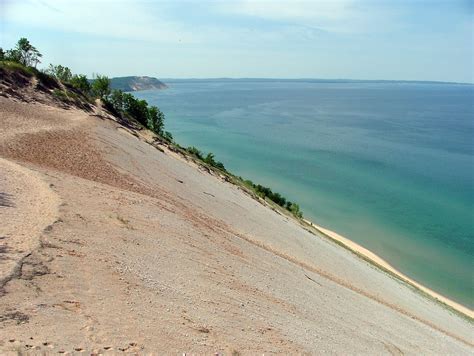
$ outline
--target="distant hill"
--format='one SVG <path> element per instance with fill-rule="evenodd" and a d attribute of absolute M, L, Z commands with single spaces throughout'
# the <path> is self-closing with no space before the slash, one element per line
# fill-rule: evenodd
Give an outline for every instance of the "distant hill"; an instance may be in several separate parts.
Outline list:
<path fill-rule="evenodd" d="M 167 85 L 156 78 L 152 77 L 144 76 L 128 76 L 126 77 L 119 77 L 111 78 L 111 88 L 121 90 L 127 92 L 131 91 L 135 91 L 155 89 L 165 89 L 169 87 Z"/>

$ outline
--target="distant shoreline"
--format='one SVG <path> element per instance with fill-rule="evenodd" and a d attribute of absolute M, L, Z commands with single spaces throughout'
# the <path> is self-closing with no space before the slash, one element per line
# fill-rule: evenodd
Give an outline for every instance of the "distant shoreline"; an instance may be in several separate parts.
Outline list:
<path fill-rule="evenodd" d="M 332 83 L 351 83 L 356 84 L 360 83 L 385 84 L 420 84 L 443 85 L 461 85 L 474 86 L 474 83 L 461 82 L 441 81 L 406 80 L 389 80 L 377 79 L 373 80 L 359 79 L 340 79 L 336 78 L 332 79 L 308 78 L 239 78 L 224 77 L 220 78 L 161 78 L 161 80 L 168 83 L 173 82 L 182 82 L 186 81 L 205 82 L 228 81 L 255 82 L 287 82 L 331 84 Z"/>
<path fill-rule="evenodd" d="M 438 301 L 450 307 L 460 313 L 474 320 L 474 311 L 467 307 L 444 296 L 423 285 L 402 273 L 376 254 L 366 248 L 347 238 L 333 231 L 316 224 L 306 219 L 302 219 L 304 223 L 331 240 L 336 242 L 344 247 L 368 260 L 378 267 L 394 275 L 402 281 L 423 292 Z"/>

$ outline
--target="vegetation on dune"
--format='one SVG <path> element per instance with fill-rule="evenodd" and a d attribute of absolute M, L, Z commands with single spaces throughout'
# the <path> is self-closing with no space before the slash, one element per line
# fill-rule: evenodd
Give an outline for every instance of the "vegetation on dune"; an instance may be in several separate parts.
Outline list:
<path fill-rule="evenodd" d="M 250 180 L 245 180 L 241 177 L 233 177 L 238 180 L 241 185 L 243 185 L 252 191 L 258 196 L 264 199 L 268 199 L 290 212 L 295 216 L 299 218 L 303 218 L 303 215 L 298 204 L 289 201 L 279 193 L 273 192 L 270 188 L 254 183 Z M 218 169 L 226 173 L 230 174 L 226 169 L 224 165 L 220 162 L 215 160 L 215 157 L 213 153 L 209 153 L 205 156 L 200 150 L 193 146 L 184 149 L 185 151 L 201 161 L 202 161 L 213 167 Z"/>
<path fill-rule="evenodd" d="M 289 211 L 294 215 L 299 218 L 303 218 L 303 215 L 298 204 L 289 201 L 279 193 L 273 192 L 270 188 L 254 183 L 250 180 L 244 180 L 240 177 L 239 177 L 247 187 L 251 189 L 259 196 L 264 199 L 267 198 Z"/>
<path fill-rule="evenodd" d="M 27 67 L 36 67 L 39 62 L 42 55 L 35 47 L 31 45 L 29 41 L 25 38 L 21 38 L 13 49 L 8 50 L 4 52 L 4 50 L 0 48 L 0 59 L 19 63 Z"/>
<path fill-rule="evenodd" d="M 85 75 L 79 75 L 75 75 L 74 74 L 70 80 L 70 84 L 77 89 L 86 94 L 91 92 L 92 87 L 89 81 Z"/>
<path fill-rule="evenodd" d="M 86 95 L 90 96 L 92 87 L 89 81 L 85 75 L 77 74 L 73 75 L 70 69 L 61 65 L 56 65 L 50 64 L 49 68 L 45 70 L 45 73 L 55 78 L 62 83 L 69 84 Z"/>
<path fill-rule="evenodd" d="M 195 147 L 184 148 L 175 142 L 171 133 L 164 130 L 165 115 L 157 106 L 149 106 L 145 100 L 138 99 L 131 94 L 121 90 L 111 89 L 111 80 L 105 75 L 95 75 L 94 79 L 90 80 L 83 74 L 73 74 L 68 67 L 50 64 L 48 68 L 44 70 L 35 69 L 42 55 L 26 38 L 21 38 L 13 49 L 5 51 L 0 47 L 0 68 L 21 72 L 28 77 L 37 77 L 41 83 L 53 83 L 56 85 L 47 85 L 54 97 L 63 102 L 80 102 L 85 99 L 90 105 L 98 98 L 108 110 L 124 121 L 133 121 L 154 132 L 171 146 L 180 150 L 200 161 L 202 164 L 217 170 L 228 177 L 231 181 L 244 187 L 263 199 L 271 201 L 292 213 L 295 217 L 299 218 L 303 216 L 298 204 L 290 202 L 280 194 L 273 191 L 269 188 L 235 176 L 228 172 L 222 162 L 216 160 L 214 154 L 210 152 L 206 155 Z"/>
<path fill-rule="evenodd" d="M 50 64 L 49 68 L 45 71 L 47 73 L 55 77 L 62 82 L 69 82 L 72 78 L 72 73 L 70 69 L 61 65 L 56 65 Z"/>
<path fill-rule="evenodd" d="M 110 85 L 110 81 L 108 77 L 106 76 L 97 74 L 93 80 L 91 88 L 93 96 L 102 100 L 107 103 L 110 93 L 111 93 Z"/>
<path fill-rule="evenodd" d="M 167 141 L 172 142 L 172 135 L 168 132 L 164 131 L 164 125 L 165 117 L 162 111 L 157 106 L 149 106 L 145 100 L 140 100 L 134 97 L 132 94 L 126 93 L 120 90 L 112 90 L 104 99 L 104 100 L 116 114 L 123 118 L 127 117 L 132 118 L 142 125 L 154 132 Z M 97 81 L 93 81 L 93 86 L 99 82 Z"/>
<path fill-rule="evenodd" d="M 200 150 L 193 146 L 191 147 L 185 148 L 184 150 L 193 156 L 213 167 L 218 169 L 224 172 L 227 172 L 223 163 L 214 159 L 215 158 L 214 154 L 210 152 L 205 157 L 204 155 Z"/>

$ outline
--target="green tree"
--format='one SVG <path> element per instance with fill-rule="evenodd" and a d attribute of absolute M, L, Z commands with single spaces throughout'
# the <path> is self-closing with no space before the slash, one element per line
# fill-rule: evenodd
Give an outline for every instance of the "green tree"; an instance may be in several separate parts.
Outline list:
<path fill-rule="evenodd" d="M 294 203 L 292 203 L 289 210 L 297 217 L 302 219 L 303 215 L 298 204 Z"/>
<path fill-rule="evenodd" d="M 10 60 L 16 61 L 26 66 L 32 66 L 36 67 L 37 64 L 40 63 L 40 59 L 43 55 L 25 38 L 20 38 L 16 45 L 14 49 L 8 51 L 9 53 Z"/>
<path fill-rule="evenodd" d="M 149 107 L 147 102 L 144 100 L 139 100 L 132 95 L 119 90 L 113 90 L 106 98 L 108 103 L 120 116 L 126 115 L 134 119 L 144 126 L 160 135 L 168 141 L 172 141 L 172 135 L 168 132 L 164 132 L 164 124 L 165 116 L 158 107 L 154 106 Z"/>
<path fill-rule="evenodd" d="M 124 94 L 122 90 L 112 90 L 112 91 L 109 97 L 109 101 L 110 103 L 117 112 L 121 115 L 123 114 L 124 110 Z"/>
<path fill-rule="evenodd" d="M 205 158 L 204 157 L 204 162 L 205 162 L 212 166 L 215 164 L 214 155 L 214 154 L 210 152 L 210 154 L 209 152 Z"/>
<path fill-rule="evenodd" d="M 92 84 L 92 93 L 97 97 L 103 100 L 106 100 L 108 95 L 110 94 L 110 81 L 108 77 L 107 76 L 97 75 Z"/>
<path fill-rule="evenodd" d="M 91 91 L 91 85 L 89 81 L 85 75 L 73 75 L 71 79 L 70 80 L 70 84 L 75 88 L 79 90 L 84 94 L 89 95 Z"/>
<path fill-rule="evenodd" d="M 5 53 L 3 49 L 3 48 L 0 47 L 0 61 L 6 60 L 5 59 Z"/>
<path fill-rule="evenodd" d="M 221 162 L 215 160 L 214 154 L 212 153 L 208 153 L 208 155 L 202 160 L 206 163 L 212 166 L 220 169 L 224 171 L 226 171 L 225 167 L 224 166 Z"/>
<path fill-rule="evenodd" d="M 164 115 L 159 108 L 155 106 L 152 106 L 148 108 L 147 117 L 147 127 L 151 130 L 158 134 L 162 135 L 163 134 L 164 122 Z"/>
<path fill-rule="evenodd" d="M 70 82 L 73 76 L 71 70 L 67 67 L 60 65 L 56 65 L 50 64 L 50 65 L 46 72 L 51 75 L 55 77 L 60 81 L 65 83 Z"/>
<path fill-rule="evenodd" d="M 20 52 L 15 49 L 10 49 L 5 52 L 5 60 L 20 63 Z"/>
<path fill-rule="evenodd" d="M 214 167 L 215 167 L 223 171 L 226 171 L 225 167 L 223 163 L 219 161 L 216 161 L 214 165 Z"/>
<path fill-rule="evenodd" d="M 279 205 L 284 207 L 286 203 L 286 199 L 283 197 L 278 193 L 273 193 L 270 197 L 270 199 Z"/>
<path fill-rule="evenodd" d="M 173 140 L 173 135 L 168 131 L 164 131 L 162 135 L 164 139 L 170 142 L 174 141 Z"/>
<path fill-rule="evenodd" d="M 123 101 L 124 111 L 133 118 L 147 128 L 148 122 L 148 117 L 149 116 L 148 109 L 148 103 L 144 100 L 138 100 L 132 95 L 128 93 L 123 93 Z"/>
<path fill-rule="evenodd" d="M 200 159 L 203 160 L 203 156 L 202 152 L 198 149 L 196 147 L 192 146 L 193 147 L 188 147 L 187 150 L 190 153 Z"/>

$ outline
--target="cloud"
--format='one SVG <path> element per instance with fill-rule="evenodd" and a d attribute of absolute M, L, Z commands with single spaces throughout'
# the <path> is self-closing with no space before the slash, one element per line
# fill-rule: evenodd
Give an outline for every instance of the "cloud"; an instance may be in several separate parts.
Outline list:
<path fill-rule="evenodd" d="M 330 32 L 358 32 L 366 29 L 367 21 L 370 14 L 359 6 L 361 2 L 356 2 L 353 0 L 335 0 L 331 1 L 305 0 L 239 0 L 230 2 L 220 2 L 219 7 L 224 13 L 254 17 L 269 20 L 278 21 L 289 24 L 311 27 Z"/>
<path fill-rule="evenodd" d="M 241 0 L 231 2 L 221 3 L 221 5 L 234 12 L 258 17 L 274 19 L 311 20 L 309 21 L 325 19 L 330 19 L 334 20 L 343 18 L 347 14 L 348 6 L 354 1 L 350 0 L 322 1 L 294 0 L 292 1 L 273 0 Z"/>
<path fill-rule="evenodd" d="M 190 30 L 178 22 L 167 21 L 160 13 L 159 6 L 153 6 L 152 12 L 145 2 L 139 2 L 127 0 L 115 1 L 84 1 L 70 0 L 66 1 L 54 0 L 31 0 L 25 1 L 6 2 L 8 20 L 19 25 L 51 29 L 60 31 L 94 35 L 112 38 L 164 42 L 197 42 L 196 36 Z"/>
<path fill-rule="evenodd" d="M 310 19 L 303 7 L 304 2 L 296 0 L 296 6 L 281 2 L 273 3 L 244 1 L 244 4 L 239 1 L 233 2 L 225 1 L 200 3 L 196 1 L 159 1 L 155 2 L 126 0 L 112 1 L 71 0 L 67 1 L 55 0 L 27 0 L 7 2 L 8 10 L 7 20 L 21 27 L 48 29 L 62 34 L 74 33 L 93 36 L 98 38 L 139 41 L 157 44 L 198 45 L 213 45 L 227 47 L 238 45 L 247 48 L 267 47 L 272 44 L 284 41 L 290 41 L 295 44 L 315 39 L 322 31 L 304 24 Z M 230 24 L 215 23 L 216 19 L 222 21 L 236 12 L 239 19 L 249 16 L 263 16 L 264 8 L 269 9 L 271 18 L 291 18 L 299 21 L 281 24 L 268 28 L 264 26 L 249 26 L 239 21 Z M 196 7 L 200 7 L 202 18 L 190 23 L 187 18 Z M 325 17 L 342 17 L 331 12 L 335 7 L 327 5 L 325 9 Z M 285 9 L 292 9 L 290 15 L 285 13 Z M 313 6 L 312 13 L 317 10 Z M 265 4 L 271 5 L 270 9 Z M 240 5 L 246 5 L 241 9 Z"/>

